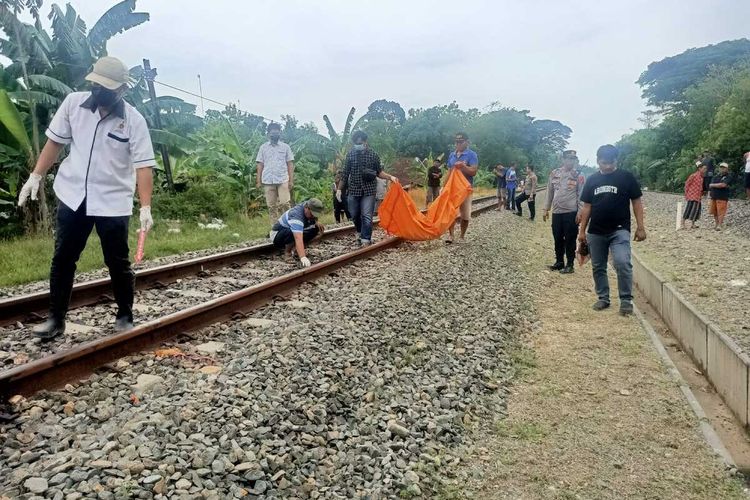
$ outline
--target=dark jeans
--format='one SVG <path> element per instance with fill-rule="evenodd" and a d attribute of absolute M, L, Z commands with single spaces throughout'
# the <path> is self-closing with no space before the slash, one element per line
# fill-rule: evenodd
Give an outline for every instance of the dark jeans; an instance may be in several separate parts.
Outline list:
<path fill-rule="evenodd" d="M 515 191 L 515 187 L 511 188 L 506 188 L 507 195 L 506 208 L 506 209 L 511 210 L 515 210 L 516 208 Z"/>
<path fill-rule="evenodd" d="M 372 222 L 375 203 L 375 195 L 363 196 L 356 196 L 348 195 L 349 210 L 357 232 L 360 233 L 360 237 L 362 241 L 370 242 L 372 235 Z"/>
<path fill-rule="evenodd" d="M 590 252 L 595 288 L 599 300 L 610 303 L 610 291 L 607 273 L 607 263 L 610 251 L 612 255 L 612 260 L 617 275 L 619 296 L 620 302 L 632 302 L 632 269 L 630 239 L 630 231 L 622 229 L 606 235 L 587 234 L 587 240 Z"/>
<path fill-rule="evenodd" d="M 277 233 L 273 241 L 274 248 L 285 248 L 287 245 L 294 244 L 294 236 L 291 229 L 282 227 Z M 311 226 L 303 230 L 303 241 L 306 248 L 309 242 L 318 235 L 319 231 L 317 226 Z"/>
<path fill-rule="evenodd" d="M 339 202 L 336 198 L 334 192 L 333 202 L 334 216 L 337 223 L 341 221 L 341 214 L 345 215 L 346 219 L 349 220 L 351 219 L 347 204 L 347 198 L 342 196 L 342 202 Z"/>
<path fill-rule="evenodd" d="M 522 216 L 522 203 L 528 200 L 528 206 L 530 214 L 530 219 L 534 221 L 535 215 L 535 199 L 530 199 L 530 195 L 529 195 L 524 192 L 516 198 L 515 203 L 517 211 Z"/>
<path fill-rule="evenodd" d="M 578 226 L 575 221 L 577 212 L 567 212 L 569 213 L 552 214 L 552 229 L 554 241 L 556 263 L 565 263 L 564 258 L 567 257 L 567 265 L 572 267 L 574 263 L 577 240 Z"/>
<path fill-rule="evenodd" d="M 133 318 L 132 309 L 134 294 L 134 276 L 129 259 L 128 234 L 129 216 L 120 216 L 110 217 L 86 215 L 86 199 L 75 212 L 60 201 L 58 205 L 55 249 L 50 272 L 50 316 L 58 320 L 63 320 L 68 310 L 77 262 L 86 244 L 91 231 L 95 227 L 100 240 L 105 263 L 108 267 L 115 300 L 118 306 L 117 318 L 127 317 L 131 322 Z"/>

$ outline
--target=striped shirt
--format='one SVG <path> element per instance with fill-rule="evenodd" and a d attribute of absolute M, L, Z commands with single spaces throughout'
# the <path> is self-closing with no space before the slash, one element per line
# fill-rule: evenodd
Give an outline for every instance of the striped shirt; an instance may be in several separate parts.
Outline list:
<path fill-rule="evenodd" d="M 283 228 L 289 229 L 294 233 L 302 233 L 305 228 L 313 226 L 316 222 L 316 218 L 306 218 L 304 210 L 304 206 L 307 201 L 306 199 L 305 201 L 286 211 L 278 220 L 274 225 L 272 229 L 274 231 L 278 231 Z"/>

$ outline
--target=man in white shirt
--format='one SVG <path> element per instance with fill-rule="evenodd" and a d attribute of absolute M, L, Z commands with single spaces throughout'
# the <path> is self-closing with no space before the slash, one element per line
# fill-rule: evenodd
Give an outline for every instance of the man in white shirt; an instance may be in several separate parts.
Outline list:
<path fill-rule="evenodd" d="M 289 208 L 290 198 L 290 192 L 293 187 L 294 155 L 288 144 L 280 141 L 281 127 L 279 123 L 270 123 L 267 128 L 269 140 L 260 147 L 256 158 L 257 169 L 256 182 L 257 187 L 263 187 L 270 220 L 272 224 Z"/>
<path fill-rule="evenodd" d="M 123 100 L 129 78 L 128 68 L 118 59 L 104 56 L 94 64 L 93 71 L 85 77 L 92 85 L 91 92 L 75 92 L 67 96 L 56 112 L 46 132 L 47 140 L 30 177 L 20 192 L 19 205 L 37 199 L 40 184 L 66 144 L 71 151 L 60 165 L 53 186 L 58 200 L 55 250 L 50 273 L 50 315 L 45 323 L 34 328 L 34 334 L 47 341 L 63 333 L 77 262 L 94 226 L 100 239 L 105 262 L 109 269 L 115 300 L 118 306 L 115 324 L 116 331 L 124 331 L 133 327 L 134 274 L 129 261 L 128 226 L 133 207 L 133 198 L 136 185 L 139 193 L 141 230 L 148 231 L 153 224 L 150 208 L 153 183 L 152 168 L 155 164 L 154 153 L 146 121 L 138 111 Z"/>

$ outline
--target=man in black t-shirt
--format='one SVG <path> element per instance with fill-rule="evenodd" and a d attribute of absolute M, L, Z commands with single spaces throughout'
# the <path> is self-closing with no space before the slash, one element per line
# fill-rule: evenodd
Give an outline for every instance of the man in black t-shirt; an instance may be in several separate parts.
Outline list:
<path fill-rule="evenodd" d="M 730 193 L 733 180 L 732 176 L 729 171 L 728 163 L 722 162 L 717 173 L 711 178 L 709 186 L 711 200 L 710 205 L 709 213 L 714 216 L 715 224 L 715 228 L 718 232 L 724 228 L 724 219 L 727 212 Z"/>
<path fill-rule="evenodd" d="M 630 240 L 631 223 L 630 212 L 631 202 L 637 225 L 634 241 L 642 241 L 646 239 L 641 187 L 634 176 L 629 172 L 617 169 L 618 149 L 611 145 L 604 145 L 597 150 L 597 160 L 600 170 L 587 179 L 581 195 L 583 204 L 578 239 L 582 244 L 587 242 L 591 257 L 593 274 L 598 301 L 592 307 L 598 311 L 608 308 L 610 304 L 607 262 L 610 251 L 612 252 L 614 266 L 617 273 L 621 315 L 628 315 L 633 313 L 632 294 L 632 270 Z"/>
<path fill-rule="evenodd" d="M 439 196 L 440 192 L 441 176 L 442 176 L 441 163 L 439 159 L 433 159 L 433 165 L 428 170 L 427 175 L 426 198 L 426 202 L 425 209 Z"/>
<path fill-rule="evenodd" d="M 707 167 L 707 172 L 704 178 L 704 193 L 709 191 L 709 184 L 715 173 L 715 160 L 711 155 L 709 151 L 704 151 L 700 157 L 701 163 Z"/>

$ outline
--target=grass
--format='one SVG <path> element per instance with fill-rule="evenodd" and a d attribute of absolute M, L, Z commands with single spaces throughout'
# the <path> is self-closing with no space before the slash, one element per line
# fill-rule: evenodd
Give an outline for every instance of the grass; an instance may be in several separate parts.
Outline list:
<path fill-rule="evenodd" d="M 269 228 L 268 218 L 264 215 L 252 218 L 238 217 L 225 221 L 226 228 L 219 230 L 202 229 L 194 222 L 180 224 L 181 233 L 168 233 L 169 226 L 167 222 L 157 220 L 147 239 L 144 260 L 204 249 L 216 248 L 245 241 L 261 238 L 267 235 Z M 0 287 L 10 286 L 47 279 L 54 246 L 54 239 L 50 234 L 0 241 Z M 83 272 L 103 268 L 104 264 L 100 245 L 94 230 L 78 263 L 78 271 Z M 129 238 L 131 257 L 135 254 L 137 235 L 136 231 L 139 226 L 138 217 L 131 219 Z M 323 218 L 325 223 L 332 221 L 332 216 L 327 214 Z"/>

